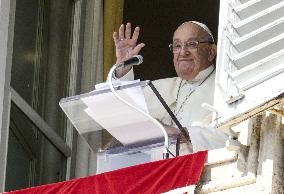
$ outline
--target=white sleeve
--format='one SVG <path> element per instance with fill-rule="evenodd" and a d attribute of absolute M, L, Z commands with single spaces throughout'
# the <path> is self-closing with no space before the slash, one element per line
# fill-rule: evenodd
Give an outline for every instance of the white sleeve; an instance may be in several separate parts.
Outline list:
<path fill-rule="evenodd" d="M 205 127 L 201 126 L 191 126 L 188 130 L 191 140 L 194 152 L 205 150 L 209 150 L 221 148 L 225 147 L 226 141 L 227 141 L 229 137 L 226 134 L 219 130 L 209 126 Z"/>
<path fill-rule="evenodd" d="M 132 67 L 128 72 L 128 73 L 123 76 L 124 77 L 119 78 L 115 77 L 115 75 L 112 77 L 116 80 L 119 79 L 121 81 L 129 81 L 134 80 L 134 72 Z"/>

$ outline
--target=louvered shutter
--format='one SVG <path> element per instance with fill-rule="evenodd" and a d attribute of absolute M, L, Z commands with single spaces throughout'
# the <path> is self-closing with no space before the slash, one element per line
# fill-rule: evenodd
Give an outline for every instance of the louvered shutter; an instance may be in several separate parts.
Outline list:
<path fill-rule="evenodd" d="M 215 112 L 214 121 L 217 127 L 226 128 L 261 112 L 283 102 L 282 96 L 284 91 L 284 0 L 221 0 L 220 4 L 219 27 L 219 35 L 217 59 L 215 96 L 214 105 L 217 112 Z"/>

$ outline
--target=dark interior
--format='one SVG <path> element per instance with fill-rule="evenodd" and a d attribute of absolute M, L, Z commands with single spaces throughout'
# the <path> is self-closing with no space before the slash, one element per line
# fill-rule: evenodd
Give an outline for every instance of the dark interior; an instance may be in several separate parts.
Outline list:
<path fill-rule="evenodd" d="M 133 27 L 140 26 L 141 30 L 140 36 L 138 42 L 144 42 L 146 45 L 140 54 L 144 57 L 144 62 L 139 66 L 135 67 L 135 78 L 139 78 L 142 80 L 153 80 L 168 77 L 174 77 L 176 75 L 172 61 L 172 53 L 169 51 L 168 46 L 171 42 L 173 33 L 178 26 L 185 21 L 194 20 L 207 24 L 212 31 L 215 37 L 217 37 L 219 8 L 219 0 L 147 0 L 125 0 L 124 5 L 124 10 L 123 23 L 131 22 Z"/>

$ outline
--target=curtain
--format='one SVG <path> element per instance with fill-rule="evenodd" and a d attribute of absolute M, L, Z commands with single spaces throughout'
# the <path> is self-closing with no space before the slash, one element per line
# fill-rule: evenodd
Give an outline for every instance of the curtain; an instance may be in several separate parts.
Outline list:
<path fill-rule="evenodd" d="M 117 31 L 122 21 L 123 16 L 123 12 L 124 0 L 105 0 L 104 3 L 104 49 L 103 47 L 104 55 L 104 66 L 103 68 L 104 80 L 106 80 L 109 71 L 111 67 L 116 61 L 115 50 L 112 36 L 114 31 Z M 112 137 L 108 132 L 104 130 L 102 134 L 102 141 L 103 147 L 107 145 L 110 142 L 112 142 Z"/>
<path fill-rule="evenodd" d="M 107 75 L 111 67 L 115 62 L 115 60 L 116 62 L 114 45 L 112 37 L 113 32 L 118 30 L 118 28 L 120 25 L 122 21 L 123 15 L 123 10 L 124 0 L 105 0 L 104 3 L 104 54 L 104 68 L 103 73 L 104 71 L 104 80 L 106 80 Z"/>
<path fill-rule="evenodd" d="M 94 85 L 103 81 L 103 0 L 86 0 L 85 15 L 84 24 L 83 35 L 84 39 L 83 40 L 84 44 L 83 51 L 81 85 L 81 89 L 80 93 L 88 92 L 94 89 Z M 76 156 L 75 177 L 82 177 L 95 174 L 96 170 L 96 155 L 92 152 L 84 139 L 80 136 L 78 136 L 77 143 Z M 100 147 L 101 141 L 101 136 L 97 135 L 98 136 L 92 137 L 98 148 Z"/>
<path fill-rule="evenodd" d="M 123 10 L 123 0 L 87 0 L 85 9 L 86 13 L 84 21 L 84 36 L 83 59 L 82 66 L 81 89 L 80 94 L 94 89 L 94 85 L 103 81 L 106 77 L 111 65 L 115 63 L 115 52 L 112 37 L 112 33 L 117 30 L 122 20 Z M 96 170 L 96 163 L 97 157 L 89 148 L 85 140 L 80 136 L 78 136 L 76 154 L 75 177 L 82 177 L 95 174 Z M 100 136 L 91 137 L 95 143 L 96 142 L 98 148 L 100 148 L 103 142 L 108 142 L 112 138 L 106 133 L 104 133 Z"/>

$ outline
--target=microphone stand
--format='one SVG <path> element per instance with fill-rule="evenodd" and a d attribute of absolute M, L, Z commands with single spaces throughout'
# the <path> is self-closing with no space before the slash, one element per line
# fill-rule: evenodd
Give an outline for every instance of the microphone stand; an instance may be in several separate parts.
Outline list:
<path fill-rule="evenodd" d="M 154 123 L 158 126 L 163 133 L 164 137 L 164 146 L 163 155 L 163 159 L 165 159 L 169 158 L 169 138 L 167 133 L 163 125 L 155 119 L 150 115 L 142 110 L 129 103 L 122 98 L 115 90 L 113 86 L 112 79 L 114 73 L 116 69 L 116 68 L 121 66 L 121 64 L 114 64 L 110 70 L 107 77 L 107 81 L 109 85 L 111 92 L 121 101 L 130 107 L 141 113 L 148 118 Z"/>

